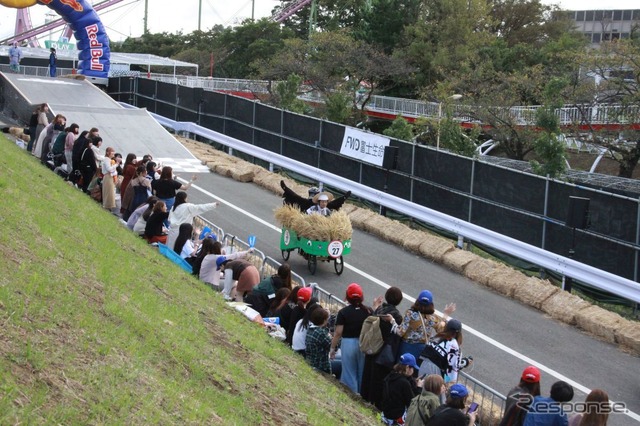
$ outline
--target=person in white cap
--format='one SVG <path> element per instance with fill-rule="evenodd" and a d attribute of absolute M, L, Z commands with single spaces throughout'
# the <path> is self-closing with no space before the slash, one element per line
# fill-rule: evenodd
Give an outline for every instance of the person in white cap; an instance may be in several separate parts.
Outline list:
<path fill-rule="evenodd" d="M 327 206 L 330 200 L 330 193 L 322 192 L 313 197 L 314 205 L 306 210 L 306 213 L 310 215 L 317 214 L 325 216 L 329 216 L 331 214 L 331 210 Z"/>

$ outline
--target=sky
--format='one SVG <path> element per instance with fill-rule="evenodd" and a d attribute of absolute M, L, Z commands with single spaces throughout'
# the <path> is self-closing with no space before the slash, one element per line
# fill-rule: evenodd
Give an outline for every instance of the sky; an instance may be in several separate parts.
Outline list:
<path fill-rule="evenodd" d="M 202 10 L 201 29 L 206 30 L 216 25 L 230 26 L 240 23 L 243 19 L 250 18 L 252 13 L 252 1 L 255 2 L 254 15 L 256 19 L 269 16 L 272 9 L 280 3 L 276 0 L 148 0 L 149 7 L 148 18 L 149 31 L 174 33 L 180 30 L 184 33 L 190 33 L 198 28 L 198 8 L 201 3 Z M 130 36 L 137 37 L 143 33 L 144 0 L 125 0 L 120 3 L 99 13 L 102 21 L 106 28 L 110 38 L 115 41 L 120 41 Z M 572 10 L 601 9 L 640 9 L 640 5 L 637 0 L 542 0 L 547 4 L 557 4 L 565 9 Z M 15 24 L 16 10 L 0 6 L 0 38 L 6 38 L 13 34 Z M 32 21 L 35 26 L 45 24 L 46 14 L 51 10 L 44 6 L 37 5 L 30 8 Z M 53 32 L 51 37 L 56 41 L 60 34 Z M 99 0 L 94 0 L 93 3 L 99 4 Z"/>

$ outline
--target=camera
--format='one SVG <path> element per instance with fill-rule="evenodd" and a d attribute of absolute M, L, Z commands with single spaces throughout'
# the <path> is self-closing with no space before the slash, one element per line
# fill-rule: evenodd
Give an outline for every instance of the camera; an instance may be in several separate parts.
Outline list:
<path fill-rule="evenodd" d="M 472 364 L 473 360 L 473 357 L 472 356 L 462 357 L 459 363 L 459 368 L 462 369 L 467 367 Z"/>

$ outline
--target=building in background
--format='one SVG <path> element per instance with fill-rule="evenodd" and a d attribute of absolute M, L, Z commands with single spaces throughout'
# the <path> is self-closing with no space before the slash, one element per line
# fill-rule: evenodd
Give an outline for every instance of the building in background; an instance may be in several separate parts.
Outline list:
<path fill-rule="evenodd" d="M 640 33 L 640 9 L 627 9 L 625 10 L 589 10 L 567 11 L 569 18 L 575 21 L 577 30 L 585 34 L 587 40 L 591 43 L 593 47 L 597 47 L 601 42 L 630 38 L 632 33 L 636 34 Z"/>

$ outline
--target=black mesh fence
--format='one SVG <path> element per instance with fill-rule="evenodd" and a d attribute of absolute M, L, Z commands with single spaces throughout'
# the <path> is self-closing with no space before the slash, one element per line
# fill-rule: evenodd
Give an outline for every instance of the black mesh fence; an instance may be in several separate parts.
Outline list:
<path fill-rule="evenodd" d="M 345 133 L 345 126 L 281 110 L 250 100 L 222 93 L 212 92 L 143 79 L 110 79 L 109 90 L 114 98 L 179 121 L 196 122 L 205 127 L 268 150 L 413 202 L 564 256 L 574 243 L 573 230 L 563 225 L 567 219 L 569 196 L 590 198 L 590 228 L 575 231 L 575 259 L 593 266 L 636 281 L 640 269 L 635 253 L 638 248 L 638 201 L 559 181 L 554 181 L 408 142 L 392 140 L 389 144 L 398 148 L 398 159 L 395 169 L 388 172 L 381 167 L 340 154 Z M 254 161 L 250 154 L 237 154 Z"/>

